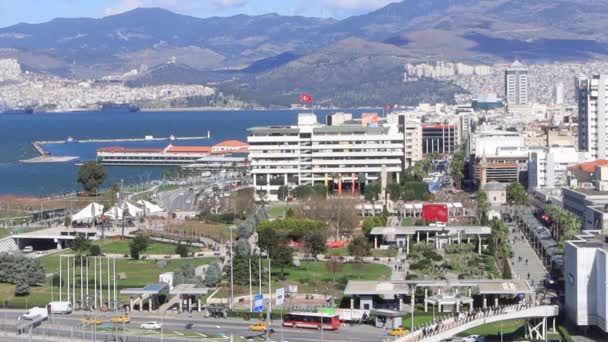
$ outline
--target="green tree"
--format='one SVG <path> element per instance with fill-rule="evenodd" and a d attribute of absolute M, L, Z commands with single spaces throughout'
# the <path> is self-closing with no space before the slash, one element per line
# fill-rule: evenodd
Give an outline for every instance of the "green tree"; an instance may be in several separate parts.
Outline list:
<path fill-rule="evenodd" d="M 26 296 L 30 294 L 30 287 L 25 277 L 21 277 L 17 280 L 15 288 L 14 293 L 17 296 Z"/>
<path fill-rule="evenodd" d="M 490 207 L 488 200 L 487 194 L 483 191 L 479 191 L 476 195 L 477 203 L 477 215 L 479 218 L 481 224 L 483 225 L 487 225 L 488 221 L 488 214 Z"/>
<path fill-rule="evenodd" d="M 102 255 L 101 249 L 99 245 L 91 245 L 89 249 L 89 255 L 92 256 L 98 256 Z"/>
<path fill-rule="evenodd" d="M 393 183 L 388 185 L 388 189 L 387 190 L 390 196 L 390 198 L 392 201 L 396 201 L 400 199 L 401 197 L 401 188 L 399 184 Z"/>
<path fill-rule="evenodd" d="M 271 261 L 274 268 L 278 267 L 280 270 L 280 279 L 284 279 L 284 269 L 292 265 L 293 263 L 293 249 L 286 245 L 278 245 L 271 249 L 270 254 Z"/>
<path fill-rule="evenodd" d="M 507 201 L 515 205 L 526 205 L 528 202 L 528 197 L 525 188 L 521 184 L 516 182 L 517 183 L 512 183 L 508 185 L 506 189 Z"/>
<path fill-rule="evenodd" d="M 149 237 L 142 235 L 138 235 L 130 241 L 129 245 L 131 257 L 134 259 L 138 260 L 143 253 L 148 249 L 150 244 L 150 240 Z"/>
<path fill-rule="evenodd" d="M 332 258 L 325 263 L 326 270 L 331 273 L 332 273 L 333 277 L 333 282 L 335 285 L 336 281 L 336 273 L 341 273 L 344 267 L 344 264 Z"/>
<path fill-rule="evenodd" d="M 189 247 L 185 245 L 180 242 L 176 247 L 175 249 L 175 253 L 179 255 L 183 258 L 187 257 L 190 253 Z"/>
<path fill-rule="evenodd" d="M 222 271 L 218 263 L 217 262 L 209 265 L 206 272 L 205 277 L 205 285 L 208 287 L 214 287 L 219 283 L 221 282 L 222 275 Z"/>
<path fill-rule="evenodd" d="M 84 234 L 78 234 L 74 240 L 72 240 L 72 250 L 78 254 L 81 254 L 87 252 L 90 248 L 92 244 L 91 243 L 85 236 Z"/>
<path fill-rule="evenodd" d="M 371 183 L 366 186 L 364 196 L 367 201 L 374 202 L 378 200 L 379 200 L 379 196 L 381 192 L 381 186 L 379 182 L 375 182 Z"/>
<path fill-rule="evenodd" d="M 371 244 L 369 242 L 364 236 L 356 236 L 351 242 L 348 247 L 349 253 L 354 256 L 358 259 L 370 255 Z"/>
<path fill-rule="evenodd" d="M 309 185 L 302 185 L 295 187 L 292 192 L 294 196 L 298 199 L 302 199 L 310 197 L 313 193 L 313 187 Z"/>
<path fill-rule="evenodd" d="M 366 217 L 363 222 L 362 226 L 362 230 L 365 235 L 367 236 L 374 227 L 381 227 L 386 226 L 387 220 L 386 222 L 386 217 L 382 216 L 375 216 L 371 217 Z"/>
<path fill-rule="evenodd" d="M 328 193 L 328 189 L 326 185 L 322 184 L 315 184 L 312 188 L 313 194 L 325 197 Z"/>
<path fill-rule="evenodd" d="M 89 193 L 97 193 L 100 187 L 103 183 L 107 175 L 105 168 L 93 161 L 90 161 L 85 163 L 79 168 L 78 173 L 77 181 L 81 184 L 84 190 Z"/>
<path fill-rule="evenodd" d="M 242 256 L 247 257 L 251 254 L 251 250 L 250 245 L 248 241 L 244 239 L 240 239 L 236 241 L 235 250 L 235 254 L 238 256 Z"/>
<path fill-rule="evenodd" d="M 309 253 L 314 256 L 325 252 L 327 248 L 325 245 L 326 238 L 320 233 L 312 233 L 305 236 L 304 241 L 304 246 Z"/>

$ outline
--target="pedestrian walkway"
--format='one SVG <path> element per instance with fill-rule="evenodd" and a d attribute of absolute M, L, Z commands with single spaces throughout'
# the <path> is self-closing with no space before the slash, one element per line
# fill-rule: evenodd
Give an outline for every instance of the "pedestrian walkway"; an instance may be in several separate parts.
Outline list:
<path fill-rule="evenodd" d="M 509 232 L 508 239 L 514 256 L 508 260 L 511 268 L 511 274 L 514 279 L 521 279 L 528 280 L 533 287 L 538 287 L 542 285 L 548 274 L 547 270 L 540 259 L 519 228 L 515 223 L 509 223 L 508 226 Z"/>

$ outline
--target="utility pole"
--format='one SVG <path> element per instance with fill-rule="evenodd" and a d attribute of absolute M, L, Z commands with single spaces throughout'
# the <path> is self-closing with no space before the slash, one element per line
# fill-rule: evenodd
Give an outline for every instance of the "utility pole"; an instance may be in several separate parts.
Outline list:
<path fill-rule="evenodd" d="M 69 256 L 66 256 L 68 261 L 67 264 L 67 301 L 70 302 L 71 302 L 70 299 L 70 261 Z"/>
<path fill-rule="evenodd" d="M 259 266 L 258 272 L 259 274 L 259 292 L 257 293 L 261 294 L 263 293 L 262 290 L 262 268 L 261 257 L 258 258 Z"/>
<path fill-rule="evenodd" d="M 272 300 L 271 287 L 271 262 L 268 253 L 268 282 L 269 280 L 268 289 L 268 296 L 269 298 L 267 312 L 266 336 L 266 340 L 269 340 L 270 334 L 269 336 L 271 317 L 271 305 Z"/>
<path fill-rule="evenodd" d="M 94 307 L 97 308 L 97 270 L 96 272 L 97 264 L 97 257 L 94 256 L 93 258 L 94 262 L 94 271 L 93 269 L 94 277 Z"/>
<path fill-rule="evenodd" d="M 229 228 L 230 232 L 230 269 L 231 287 L 231 291 L 230 304 L 229 306 L 232 311 L 233 308 L 234 297 L 233 270 L 233 257 L 234 259 L 233 252 L 233 246 L 232 227 Z"/>
<path fill-rule="evenodd" d="M 62 285 L 63 287 L 62 278 L 62 257 L 60 254 L 59 259 L 60 263 L 59 264 L 59 300 L 62 301 Z"/>
<path fill-rule="evenodd" d="M 83 284 L 84 286 L 83 271 L 83 257 L 81 254 L 80 259 L 80 308 L 82 311 L 84 300 L 84 291 Z"/>
<path fill-rule="evenodd" d="M 249 259 L 249 286 L 250 304 L 250 312 L 253 312 L 253 305 L 252 286 L 252 273 L 251 256 Z"/>

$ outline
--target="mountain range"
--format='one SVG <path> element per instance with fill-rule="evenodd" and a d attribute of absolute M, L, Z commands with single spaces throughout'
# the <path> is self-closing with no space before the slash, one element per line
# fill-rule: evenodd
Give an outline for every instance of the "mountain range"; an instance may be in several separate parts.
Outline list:
<path fill-rule="evenodd" d="M 285 104 L 297 101 L 297 94 L 304 91 L 314 93 L 322 105 L 378 105 L 394 100 L 400 103 L 450 96 L 460 88 L 443 82 L 401 83 L 403 63 L 443 60 L 483 63 L 506 62 L 518 57 L 529 63 L 552 61 L 583 61 L 608 56 L 608 0 L 406 0 L 390 4 L 373 12 L 340 20 L 271 14 L 255 16 L 241 15 L 226 17 L 196 18 L 156 8 L 142 8 L 98 19 L 84 18 L 59 18 L 42 24 L 19 24 L 0 29 L 0 57 L 16 57 L 26 69 L 80 79 L 101 77 L 137 69 L 142 70 L 137 78 L 129 80 L 130 85 L 173 83 L 212 83 L 223 91 L 262 105 Z"/>

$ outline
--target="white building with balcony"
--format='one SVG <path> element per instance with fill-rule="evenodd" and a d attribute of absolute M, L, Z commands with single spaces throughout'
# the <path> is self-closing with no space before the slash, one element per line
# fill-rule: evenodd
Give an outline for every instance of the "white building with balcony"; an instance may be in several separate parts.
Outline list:
<path fill-rule="evenodd" d="M 398 182 L 406 158 L 404 150 L 405 136 L 399 129 L 398 124 L 387 123 L 385 119 L 372 116 L 362 120 L 354 120 L 347 116 L 336 117 L 330 125 L 320 124 L 314 113 L 303 113 L 299 115 L 297 125 L 289 126 L 250 127 L 248 137 L 250 166 L 256 191 L 264 191 L 270 200 L 276 200 L 279 188 L 283 185 L 290 186 L 324 184 L 340 192 L 347 191 L 355 192 L 359 182 L 368 182 L 380 179 L 383 175 L 387 177 L 394 176 Z"/>

